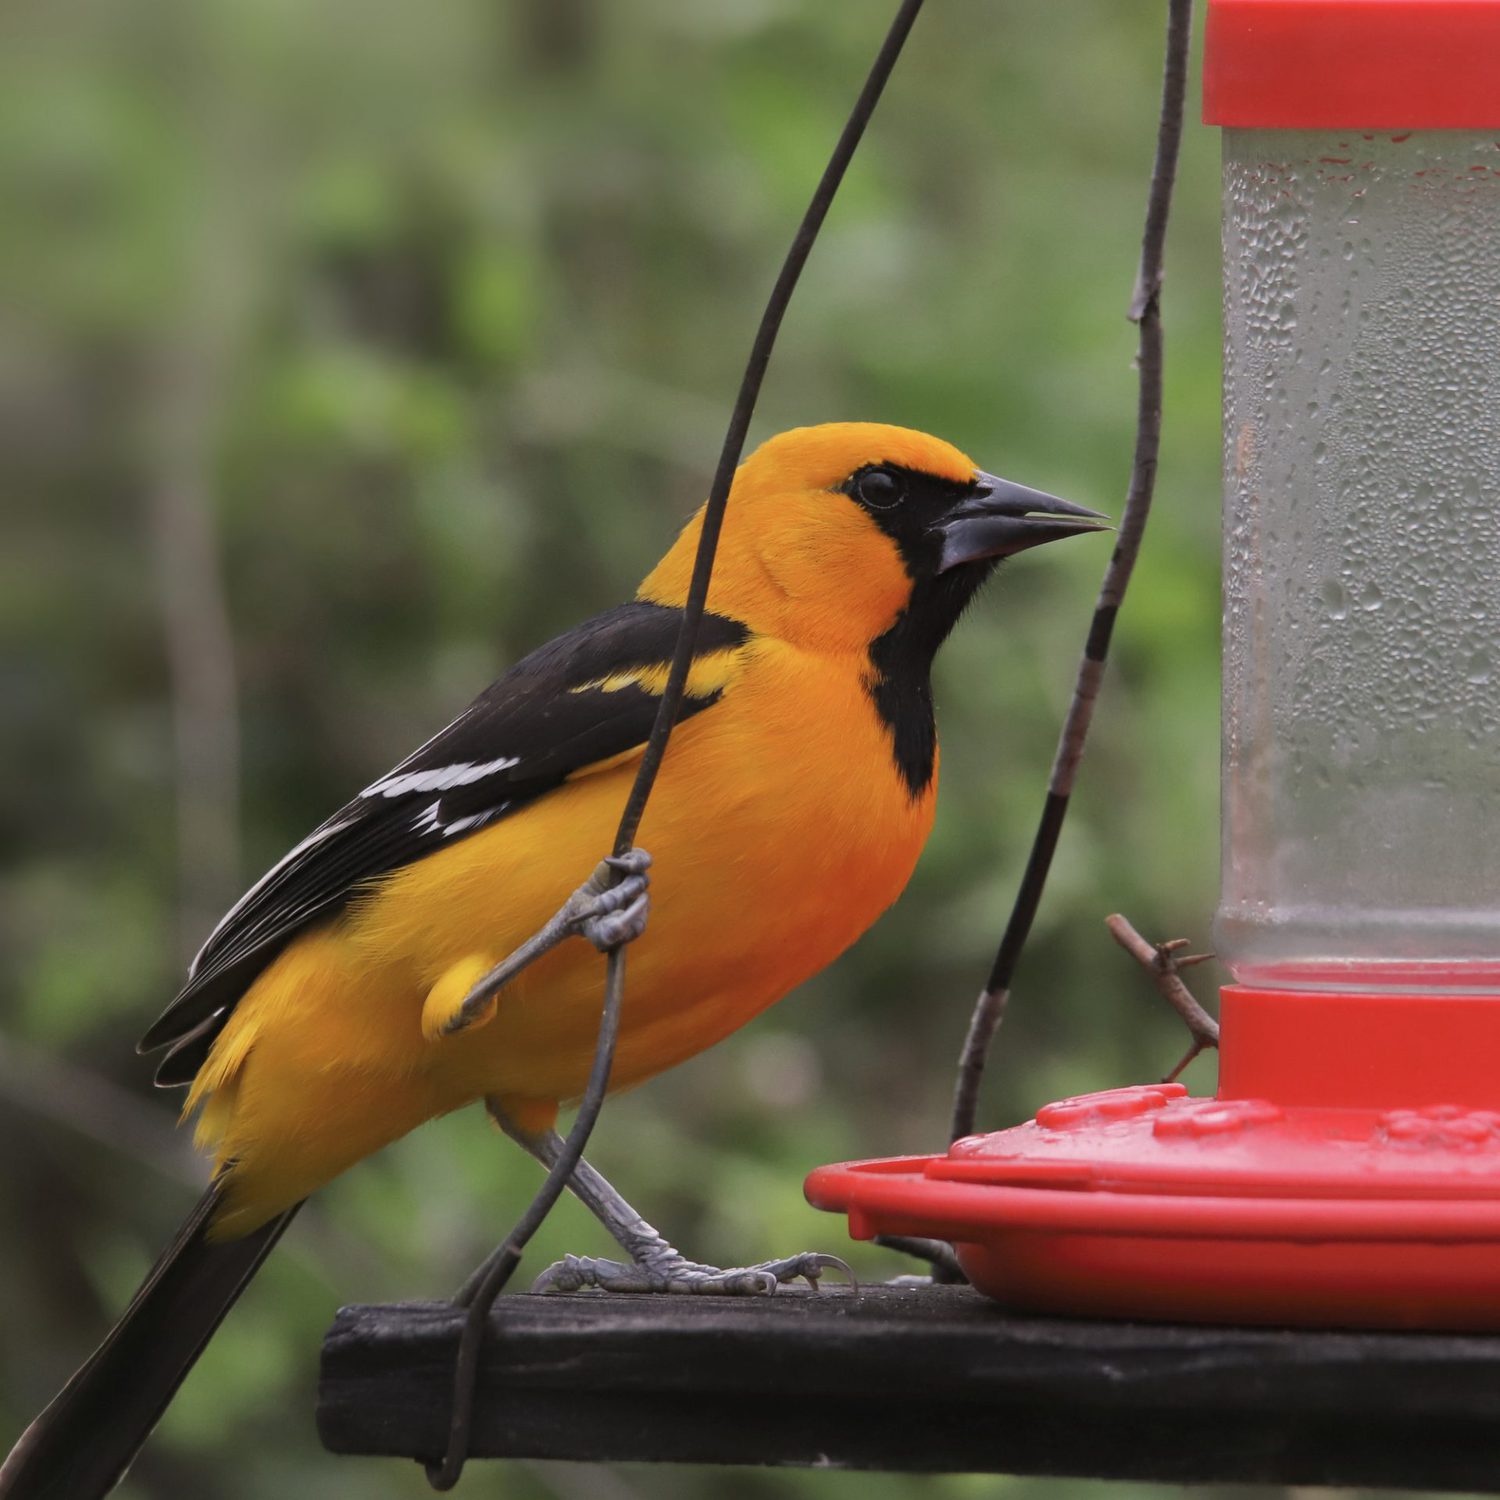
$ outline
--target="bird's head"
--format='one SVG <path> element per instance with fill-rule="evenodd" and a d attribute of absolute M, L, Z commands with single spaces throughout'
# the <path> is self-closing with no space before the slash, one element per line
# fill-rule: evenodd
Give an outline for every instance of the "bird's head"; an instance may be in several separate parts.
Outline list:
<path fill-rule="evenodd" d="M 985 473 L 954 446 L 918 431 L 875 423 L 834 423 L 791 430 L 767 441 L 742 463 L 735 476 L 708 601 L 709 610 L 739 619 L 756 631 L 824 649 L 864 649 L 902 620 L 934 652 L 976 590 L 1004 556 L 1063 537 L 1100 529 L 1099 513 Z M 701 510 L 640 588 L 640 598 L 679 606 L 685 599 L 701 527 Z"/>

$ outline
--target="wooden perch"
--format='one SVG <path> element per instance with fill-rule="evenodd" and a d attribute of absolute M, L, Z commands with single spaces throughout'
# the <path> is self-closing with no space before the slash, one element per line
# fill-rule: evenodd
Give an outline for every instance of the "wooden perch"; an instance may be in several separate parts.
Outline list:
<path fill-rule="evenodd" d="M 1162 1481 L 1388 1486 L 1500 1493 L 1494 1436 L 1500 1417 L 1500 1338 L 1452 1335 L 1320 1332 L 1107 1323 L 1013 1317 L 968 1289 L 873 1287 L 852 1294 L 788 1292 L 755 1300 L 516 1294 L 497 1301 L 481 1357 L 472 1444 L 474 1456 L 784 1465 L 1059 1475 Z M 337 1453 L 431 1457 L 447 1442 L 454 1354 L 463 1314 L 444 1303 L 344 1308 L 325 1342 L 318 1421 L 324 1444 Z"/>

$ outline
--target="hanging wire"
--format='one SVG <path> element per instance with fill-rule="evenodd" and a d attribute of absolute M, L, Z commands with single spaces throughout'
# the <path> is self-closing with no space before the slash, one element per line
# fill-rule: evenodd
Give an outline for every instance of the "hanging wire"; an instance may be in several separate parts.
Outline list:
<path fill-rule="evenodd" d="M 668 680 L 648 744 L 619 825 L 613 853 L 621 855 L 633 844 L 673 726 L 677 719 L 697 639 L 733 473 L 738 464 L 766 370 L 785 311 L 834 198 L 924 1 L 903 0 L 848 118 L 789 249 L 760 322 L 728 426 L 706 508 L 690 587 Z"/>
<path fill-rule="evenodd" d="M 815 240 L 924 1 L 902 0 L 793 239 L 760 321 L 728 426 L 705 509 L 692 577 L 665 690 L 615 836 L 613 851 L 617 857 L 632 848 L 680 709 L 706 602 L 729 493 L 780 325 Z M 458 1352 L 448 1447 L 441 1463 L 425 1465 L 433 1489 L 450 1490 L 460 1477 L 469 1450 L 478 1362 L 492 1304 L 513 1273 L 527 1244 L 565 1190 L 581 1157 L 608 1090 L 625 982 L 625 948 L 617 947 L 609 952 L 599 1034 L 589 1079 L 575 1120 L 558 1157 L 524 1215 L 461 1296 L 467 1309 Z"/>
<path fill-rule="evenodd" d="M 1135 449 L 1128 491 L 1114 551 L 1105 572 L 1049 780 L 1048 791 L 1023 876 L 987 982 L 976 1003 L 958 1065 L 950 1132 L 952 1141 L 974 1132 L 979 1093 L 991 1043 L 1003 1017 L 1020 955 L 1030 933 L 1056 849 L 1092 718 L 1116 619 L 1138 555 L 1154 493 L 1162 419 L 1163 342 L 1160 309 L 1164 245 L 1182 131 L 1191 24 L 1192 0 L 1170 0 L 1158 134 L 1137 277 L 1127 317 L 1138 325 L 1138 398 Z"/>

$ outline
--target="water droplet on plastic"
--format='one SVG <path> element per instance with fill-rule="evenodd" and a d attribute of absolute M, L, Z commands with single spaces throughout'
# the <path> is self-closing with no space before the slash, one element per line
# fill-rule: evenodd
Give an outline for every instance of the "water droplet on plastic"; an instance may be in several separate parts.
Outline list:
<path fill-rule="evenodd" d="M 1500 299 L 1493 294 L 1500 260 L 1500 180 L 1495 142 L 1464 131 L 1422 133 L 1399 146 L 1345 131 L 1299 138 L 1249 130 L 1225 139 L 1227 271 L 1226 378 L 1232 434 L 1248 423 L 1257 440 L 1239 469 L 1231 445 L 1226 497 L 1225 689 L 1226 813 L 1221 947 L 1244 980 L 1246 962 L 1480 953 L 1500 958 L 1500 863 L 1492 844 L 1500 790 L 1500 429 Z M 1349 167 L 1319 165 L 1320 155 L 1352 156 Z"/>

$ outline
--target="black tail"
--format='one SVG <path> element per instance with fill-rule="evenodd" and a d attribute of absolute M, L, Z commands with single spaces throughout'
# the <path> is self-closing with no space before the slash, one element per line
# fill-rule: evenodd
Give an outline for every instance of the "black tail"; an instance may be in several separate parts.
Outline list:
<path fill-rule="evenodd" d="M 296 1212 L 296 1207 L 240 1239 L 210 1244 L 205 1231 L 219 1192 L 211 1187 L 188 1217 L 104 1342 L 23 1434 L 0 1469 L 0 1500 L 98 1500 L 114 1487 L 136 1455 L 209 1340 Z"/>

